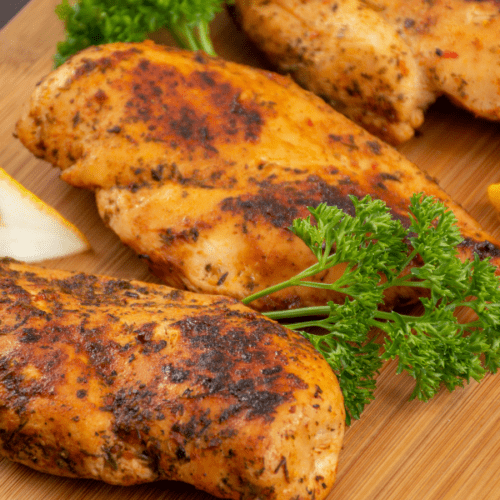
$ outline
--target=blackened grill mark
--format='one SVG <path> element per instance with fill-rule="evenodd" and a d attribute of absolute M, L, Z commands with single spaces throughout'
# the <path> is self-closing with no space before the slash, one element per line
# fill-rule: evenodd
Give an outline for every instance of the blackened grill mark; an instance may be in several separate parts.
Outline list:
<path fill-rule="evenodd" d="M 196 364 L 199 373 L 197 382 L 206 390 L 200 394 L 196 392 L 198 398 L 218 394 L 233 396 L 237 402 L 220 414 L 219 421 L 224 421 L 234 414 L 244 411 L 247 419 L 262 417 L 270 420 L 276 408 L 284 402 L 290 400 L 291 394 L 287 392 L 277 392 L 270 389 L 269 373 L 263 368 L 261 376 L 257 374 L 247 378 L 235 379 L 236 366 L 243 361 L 243 354 L 251 353 L 253 359 L 272 366 L 271 371 L 274 376 L 272 383 L 280 386 L 278 380 L 286 380 L 286 386 L 307 388 L 300 378 L 289 377 L 283 366 L 276 363 L 276 358 L 261 346 L 267 335 L 283 334 L 282 330 L 275 324 L 263 320 L 247 321 L 249 328 L 245 331 L 237 329 L 230 329 L 222 336 L 217 317 L 202 315 L 177 322 L 176 325 L 191 344 L 190 350 L 197 359 Z"/>
<path fill-rule="evenodd" d="M 41 335 L 37 331 L 32 328 L 25 328 L 27 329 L 23 329 L 23 334 L 19 341 L 23 343 L 34 343 L 38 342 L 41 338 Z"/>
<path fill-rule="evenodd" d="M 243 91 L 225 82 L 221 82 L 222 78 L 216 71 L 193 71 L 187 75 L 183 75 L 173 66 L 155 64 L 151 62 L 146 65 L 141 60 L 131 72 L 130 92 L 135 98 L 130 99 L 126 108 L 125 123 L 145 122 L 149 129 L 145 140 L 163 143 L 169 145 L 173 143 L 187 151 L 199 150 L 209 157 L 218 154 L 218 144 L 246 141 L 257 142 L 264 124 L 264 111 L 266 106 L 241 97 Z M 200 92 L 206 93 L 206 106 L 191 96 Z M 123 81 L 110 84 L 123 86 Z M 198 91 L 191 94 L 190 88 Z"/>
<path fill-rule="evenodd" d="M 486 240 L 484 241 L 480 241 L 474 240 L 470 238 L 465 238 L 463 242 L 459 246 L 459 248 L 471 248 L 473 252 L 477 254 L 482 261 L 486 258 L 496 258 L 500 257 L 500 248 L 497 246 Z"/>
<path fill-rule="evenodd" d="M 356 194 L 356 185 L 350 185 L 341 190 L 339 187 L 330 185 L 318 176 L 311 175 L 306 180 L 291 182 L 283 182 L 275 184 L 262 182 L 256 195 L 242 195 L 238 197 L 228 197 L 220 202 L 221 211 L 242 212 L 246 222 L 258 223 L 259 219 L 264 219 L 269 222 L 275 227 L 284 229 L 290 227 L 294 219 L 301 217 L 307 217 L 309 213 L 306 207 L 311 206 L 315 207 L 321 203 L 337 206 L 350 215 L 354 215 L 354 208 L 346 193 Z"/>
<path fill-rule="evenodd" d="M 80 65 L 76 67 L 71 77 L 72 80 L 76 80 L 95 70 L 97 70 L 103 73 L 117 66 L 121 62 L 128 59 L 133 56 L 142 53 L 142 51 L 136 47 L 132 47 L 123 51 L 118 50 L 114 52 L 109 56 L 100 58 L 95 60 L 87 58 L 82 58 Z"/>

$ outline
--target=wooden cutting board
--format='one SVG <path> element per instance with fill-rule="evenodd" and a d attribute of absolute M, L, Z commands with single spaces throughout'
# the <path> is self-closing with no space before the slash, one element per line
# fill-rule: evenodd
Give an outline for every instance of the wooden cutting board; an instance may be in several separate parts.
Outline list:
<path fill-rule="evenodd" d="M 395 375 L 395 365 L 389 362 L 379 375 L 376 399 L 347 431 L 339 468 L 338 480 L 329 498 L 339 500 L 481 500 L 500 500 L 500 375 L 487 377 L 481 384 L 474 383 L 451 394 L 443 391 L 430 403 L 407 402 L 413 386 L 409 377 Z M 53 11 L 59 0 L 33 0 L 0 33 L 0 165 L 27 187 L 55 207 L 86 234 L 93 250 L 76 257 L 45 262 L 50 267 L 107 274 L 119 277 L 156 281 L 137 257 L 119 243 L 117 237 L 105 228 L 97 214 L 92 193 L 69 187 L 58 178 L 59 172 L 27 152 L 12 134 L 16 122 L 37 81 L 51 70 L 56 42 L 63 38 L 63 28 Z M 485 189 L 489 183 L 500 182 L 500 125 L 481 121 L 440 99 L 428 112 L 420 135 L 398 149 L 434 178 L 496 237 L 500 238 L 499 216 L 488 203 Z M 2 459 L 0 463 L 0 500 L 46 499 L 51 500 L 141 500 L 208 499 L 212 497 L 183 484 L 164 481 L 135 487 L 116 487 L 94 481 L 67 479 L 46 475 Z M 225 15 L 220 15 L 213 25 L 214 42 L 218 53 L 228 59 L 257 66 L 266 65 L 242 34 L 238 32 Z M 159 34 L 160 41 L 168 40 Z"/>

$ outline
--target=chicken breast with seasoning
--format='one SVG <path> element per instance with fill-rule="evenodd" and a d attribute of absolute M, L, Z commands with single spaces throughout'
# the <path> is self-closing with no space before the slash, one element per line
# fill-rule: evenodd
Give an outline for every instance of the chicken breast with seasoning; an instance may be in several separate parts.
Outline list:
<path fill-rule="evenodd" d="M 437 197 L 455 212 L 465 240 L 458 250 L 465 259 L 477 252 L 498 264 L 500 251 L 493 238 L 415 165 L 288 78 L 198 53 L 147 44 L 112 44 L 86 49 L 46 77 L 37 88 L 25 113 L 16 127 L 19 138 L 33 153 L 62 169 L 62 178 L 73 186 L 95 190 L 98 210 L 106 224 L 118 234 L 122 241 L 148 260 L 151 270 L 168 284 L 177 288 L 241 298 L 296 275 L 315 261 L 311 252 L 289 229 L 294 218 L 309 216 L 308 207 L 324 202 L 354 213 L 349 194 L 361 198 L 368 194 L 385 201 L 395 216 L 408 223 L 407 211 L 412 193 L 422 192 Z M 344 300 L 340 294 L 304 287 L 286 289 L 251 304 L 261 310 L 323 304 L 328 300 Z M 419 291 L 413 287 L 395 289 L 387 297 L 387 307 L 416 301 Z M 326 282 L 336 280 L 340 269 L 334 268 L 315 278 Z"/>
<path fill-rule="evenodd" d="M 423 122 L 425 109 L 442 93 L 477 116 L 492 120 L 500 120 L 500 5 L 499 0 L 331 0 L 235 0 L 236 18 L 238 23 L 277 68 L 293 76 L 301 85 L 321 96 L 338 110 L 384 140 L 395 143 L 408 140 Z"/>
<path fill-rule="evenodd" d="M 182 480 L 218 497 L 231 499 L 298 500 L 326 498 L 334 482 L 343 437 L 345 416 L 342 397 L 337 380 L 327 363 L 306 339 L 229 298 L 184 292 L 159 285 L 44 269 L 0 259 L 0 453 L 4 456 L 44 472 L 70 477 L 94 478 L 122 486 L 162 479 Z"/>

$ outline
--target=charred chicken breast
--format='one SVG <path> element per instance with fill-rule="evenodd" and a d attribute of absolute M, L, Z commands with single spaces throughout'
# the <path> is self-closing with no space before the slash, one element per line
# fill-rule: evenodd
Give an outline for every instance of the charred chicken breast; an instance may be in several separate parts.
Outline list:
<path fill-rule="evenodd" d="M 303 337 L 226 297 L 193 294 L 162 286 L 45 269 L 0 259 L 0 454 L 36 469 L 61 476 L 91 478 L 125 486 L 167 478 L 187 482 L 218 497 L 233 499 L 289 500 L 324 499 L 333 486 L 344 429 L 344 407 L 337 380 L 326 362 Z"/>
<path fill-rule="evenodd" d="M 17 136 L 35 154 L 62 169 L 62 179 L 75 186 L 94 190 L 100 215 L 128 246 L 147 259 L 153 272 L 174 287 L 241 298 L 292 276 L 315 262 L 306 245 L 288 230 L 294 218 L 308 216 L 307 207 L 326 202 L 350 212 L 354 211 L 348 195 L 363 197 L 368 194 L 385 201 L 395 215 L 405 221 L 411 193 L 421 192 L 436 196 L 455 212 L 465 241 L 459 249 L 464 259 L 478 252 L 499 262 L 499 248 L 469 215 L 449 198 L 434 182 L 403 156 L 285 77 L 196 53 L 158 46 L 148 42 L 141 44 L 114 44 L 90 48 L 72 58 L 40 83 L 17 127 Z M 254 303 L 256 308 L 267 309 L 323 304 L 328 300 L 344 300 L 331 292 L 304 287 L 287 289 Z M 402 287 L 386 298 L 389 306 L 414 301 L 419 290 Z M 339 270 L 335 268 L 315 278 L 327 281 L 336 279 Z"/>
<path fill-rule="evenodd" d="M 475 1 L 463 0 L 361 0 L 235 0 L 238 23 L 277 68 L 292 75 L 300 84 L 323 97 L 337 109 L 386 141 L 397 143 L 410 139 L 423 121 L 425 109 L 442 93 L 477 116 L 492 120 L 500 120 L 500 4 L 495 0 Z"/>

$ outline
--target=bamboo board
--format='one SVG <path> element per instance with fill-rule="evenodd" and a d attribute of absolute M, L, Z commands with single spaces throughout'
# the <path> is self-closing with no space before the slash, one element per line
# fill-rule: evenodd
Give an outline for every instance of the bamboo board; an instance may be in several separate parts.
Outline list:
<path fill-rule="evenodd" d="M 376 399 L 347 431 L 339 467 L 338 480 L 329 498 L 339 500 L 500 500 L 500 388 L 500 375 L 487 377 L 481 384 L 474 383 L 451 394 L 443 391 L 430 403 L 407 402 L 413 386 L 408 377 L 395 375 L 395 365 L 389 362 L 379 375 Z M 51 70 L 56 41 L 63 39 L 63 28 L 53 12 L 58 0 L 32 0 L 0 33 L 0 165 L 27 187 L 55 207 L 87 235 L 93 250 L 77 257 L 44 262 L 49 267 L 99 273 L 154 282 L 144 263 L 119 243 L 118 238 L 105 228 L 96 211 L 92 194 L 68 186 L 58 178 L 58 171 L 32 156 L 12 135 L 15 124 L 37 81 Z M 500 125 L 476 119 L 441 99 L 429 111 L 420 135 L 398 149 L 434 178 L 496 237 L 500 237 L 499 216 L 487 202 L 486 187 L 493 182 L 500 182 Z M 135 487 L 116 487 L 94 481 L 67 479 L 46 475 L 2 459 L 0 463 L 0 500 L 19 500 L 29 498 L 48 500 L 178 500 L 209 500 L 213 497 L 184 484 L 164 481 Z M 259 66 L 266 64 L 223 14 L 214 22 L 213 31 L 216 50 L 227 59 Z"/>

